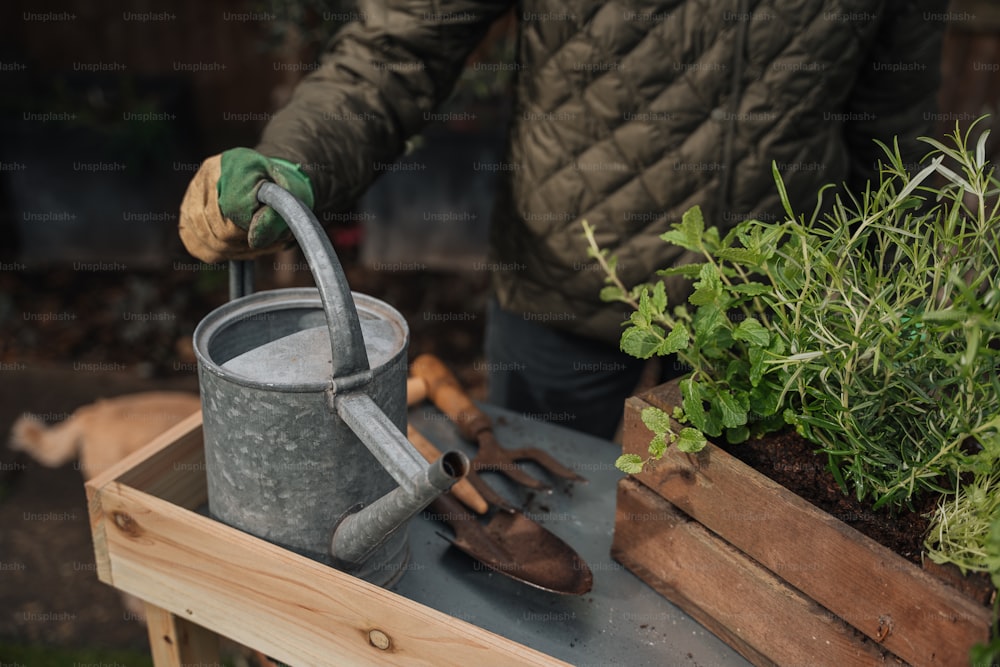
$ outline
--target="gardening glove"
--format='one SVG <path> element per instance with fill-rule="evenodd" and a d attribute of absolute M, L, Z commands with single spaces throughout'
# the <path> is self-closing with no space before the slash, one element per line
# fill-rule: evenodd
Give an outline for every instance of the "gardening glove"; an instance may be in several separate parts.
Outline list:
<path fill-rule="evenodd" d="M 181 205 L 179 232 L 184 245 L 192 255 L 210 263 L 233 259 L 248 259 L 274 250 L 288 234 L 287 225 L 276 212 L 257 201 L 257 191 L 261 182 L 272 181 L 284 188 L 311 208 L 315 200 L 309 178 L 295 165 L 282 159 L 266 157 L 248 148 L 237 148 L 207 159 L 192 179 Z"/>

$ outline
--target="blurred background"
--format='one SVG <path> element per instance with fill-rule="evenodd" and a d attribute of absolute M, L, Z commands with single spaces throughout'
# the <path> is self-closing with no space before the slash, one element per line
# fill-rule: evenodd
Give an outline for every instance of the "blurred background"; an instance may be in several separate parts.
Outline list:
<path fill-rule="evenodd" d="M 203 158 L 235 146 L 254 146 L 267 116 L 284 104 L 298 80 L 312 69 L 326 40 L 357 12 L 350 2 L 203 0 L 45 3 L 45 10 L 26 0 L 7 0 L 0 9 L 0 432 L 5 435 L 22 412 L 56 423 L 93 399 L 148 389 L 198 390 L 190 339 L 197 321 L 227 299 L 226 267 L 202 264 L 185 253 L 176 235 L 177 209 L 187 183 Z M 426 170 L 386 172 L 350 215 L 323 216 L 353 289 L 385 300 L 403 313 L 411 327 L 410 355 L 433 351 L 449 363 L 476 398 L 483 397 L 482 332 L 489 273 L 484 261 L 494 175 L 471 167 L 472 163 L 498 161 L 510 105 L 511 69 L 471 66 L 443 110 L 464 113 L 463 120 L 433 124 L 412 141 L 406 160 L 426 163 Z M 30 665 L 90 663 L 148 664 L 144 626 L 123 607 L 116 593 L 96 580 L 81 473 L 73 464 L 51 470 L 0 446 L 0 662 Z M 997 110 L 1000 87 L 1000 11 L 953 5 L 942 59 L 941 132 Z M 257 260 L 258 289 L 312 284 L 306 264 L 292 251 Z M 514 60 L 516 18 L 512 12 L 499 21 L 469 61 L 489 65 Z"/>

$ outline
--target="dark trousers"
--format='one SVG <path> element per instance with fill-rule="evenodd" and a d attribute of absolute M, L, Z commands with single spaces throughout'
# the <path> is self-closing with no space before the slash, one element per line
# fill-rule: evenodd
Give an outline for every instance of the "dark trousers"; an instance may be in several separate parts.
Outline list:
<path fill-rule="evenodd" d="M 623 414 L 624 400 L 635 391 L 646 362 L 621 353 L 616 346 L 555 329 L 500 308 L 494 299 L 488 304 L 485 348 L 488 376 L 488 401 L 532 418 L 554 423 L 606 439 L 611 439 Z M 676 363 L 662 363 L 666 377 L 677 374 Z"/>

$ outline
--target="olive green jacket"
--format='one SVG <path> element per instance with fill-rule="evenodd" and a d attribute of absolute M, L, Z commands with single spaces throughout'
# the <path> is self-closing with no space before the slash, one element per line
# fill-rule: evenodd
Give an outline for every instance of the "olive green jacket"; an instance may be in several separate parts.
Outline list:
<path fill-rule="evenodd" d="M 587 258 L 581 219 L 597 227 L 599 243 L 619 257 L 619 273 L 627 284 L 656 279 L 656 270 L 693 259 L 656 238 L 693 205 L 701 205 L 709 224 L 726 228 L 747 217 L 770 220 L 782 215 L 770 165 L 777 163 L 797 211 L 812 212 L 819 189 L 826 183 L 861 182 L 872 175 L 880 152 L 873 139 L 891 142 L 895 134 L 909 160 L 925 152 L 914 138 L 930 133 L 934 121 L 944 0 L 673 0 L 657 1 L 525 0 L 516 5 L 519 33 L 516 97 L 491 233 L 496 294 L 504 307 L 531 319 L 616 342 L 627 312 L 597 299 L 604 277 Z M 319 209 L 347 210 L 378 174 L 380 164 L 392 163 L 404 150 L 405 140 L 434 118 L 434 108 L 448 96 L 468 56 L 489 26 L 511 3 L 468 0 L 362 2 L 357 7 L 362 20 L 342 28 L 331 42 L 320 67 L 301 82 L 289 104 L 266 127 L 258 151 L 302 163 L 313 180 Z M 667 285 L 675 302 L 683 297 L 687 285 L 680 282 Z"/>

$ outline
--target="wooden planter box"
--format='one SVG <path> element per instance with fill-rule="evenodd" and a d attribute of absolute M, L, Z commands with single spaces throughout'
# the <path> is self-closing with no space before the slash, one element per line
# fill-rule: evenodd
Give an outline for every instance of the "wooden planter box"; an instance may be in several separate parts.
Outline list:
<path fill-rule="evenodd" d="M 176 426 L 141 450 L 86 484 L 99 579 L 147 602 L 149 636 L 156 665 L 219 664 L 218 634 L 291 665 L 434 665 L 462 667 L 494 664 L 560 667 L 568 664 L 473 625 L 295 554 L 196 513 L 207 500 L 200 412 Z"/>
<path fill-rule="evenodd" d="M 989 639 L 991 609 L 812 505 L 710 443 L 701 453 L 688 455 L 669 447 L 661 463 L 620 482 L 612 556 L 756 665 L 869 665 L 873 664 L 968 665 L 970 646 Z M 680 398 L 676 383 L 668 383 L 626 403 L 624 451 L 645 456 L 651 436 L 639 415 L 650 404 L 670 411 Z"/>

